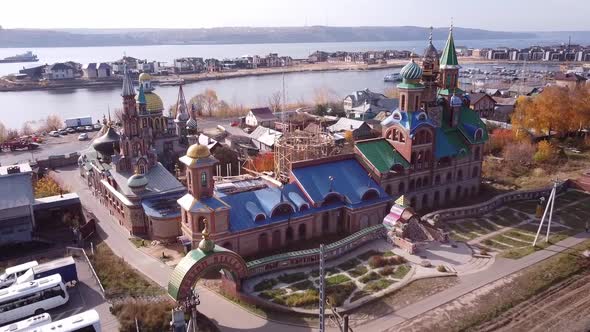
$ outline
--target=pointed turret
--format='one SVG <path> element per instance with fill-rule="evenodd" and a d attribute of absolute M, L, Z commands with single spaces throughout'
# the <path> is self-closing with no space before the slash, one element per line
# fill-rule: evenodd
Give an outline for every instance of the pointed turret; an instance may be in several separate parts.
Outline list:
<path fill-rule="evenodd" d="M 451 26 L 448 38 L 440 60 L 440 65 L 441 69 L 456 69 L 460 68 L 458 63 L 456 51 L 454 43 L 453 34 L 453 26 Z"/>
<path fill-rule="evenodd" d="M 144 85 L 140 85 L 138 94 L 137 101 L 139 112 L 140 115 L 147 115 L 147 102 L 143 86 Z"/>
<path fill-rule="evenodd" d="M 121 96 L 125 97 L 126 96 L 135 96 L 135 91 L 132 80 L 130 77 L 126 64 L 124 66 L 123 83 Z"/>
<path fill-rule="evenodd" d="M 178 98 L 176 108 L 176 122 L 186 122 L 189 118 L 189 116 L 187 110 L 187 105 L 182 85 L 180 85 L 179 90 Z"/>

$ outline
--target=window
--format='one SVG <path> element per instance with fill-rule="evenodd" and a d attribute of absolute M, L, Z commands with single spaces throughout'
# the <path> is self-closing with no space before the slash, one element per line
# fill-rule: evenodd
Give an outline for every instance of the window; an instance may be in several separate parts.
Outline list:
<path fill-rule="evenodd" d="M 418 109 L 419 105 L 419 97 L 417 94 L 415 97 L 415 102 L 414 109 Z"/>
<path fill-rule="evenodd" d="M 435 178 L 435 185 L 441 184 L 440 183 L 440 175 L 436 175 Z"/>
<path fill-rule="evenodd" d="M 201 186 L 203 187 L 207 187 L 207 174 L 206 172 L 202 172 L 201 175 Z"/>
<path fill-rule="evenodd" d="M 405 105 L 406 101 L 406 97 L 405 95 L 401 95 L 401 110 L 405 110 L 406 109 Z"/>
<path fill-rule="evenodd" d="M 271 214 L 271 217 L 274 217 L 282 215 L 288 215 L 294 213 L 294 209 L 293 208 L 290 204 L 284 203 L 277 205 L 273 210 Z"/>
<path fill-rule="evenodd" d="M 457 179 L 458 181 L 462 181 L 463 179 L 463 174 L 462 170 L 458 170 L 457 173 Z"/>
<path fill-rule="evenodd" d="M 403 192 L 404 194 L 405 188 L 405 184 L 404 182 L 400 182 L 398 188 L 398 193 L 402 194 Z"/>
<path fill-rule="evenodd" d="M 393 119 L 398 120 L 398 121 L 401 120 L 401 114 L 398 112 L 394 112 L 393 115 Z"/>
<path fill-rule="evenodd" d="M 427 119 L 427 114 L 425 112 L 421 112 L 420 114 L 419 112 L 418 119 L 422 121 L 428 120 Z"/>

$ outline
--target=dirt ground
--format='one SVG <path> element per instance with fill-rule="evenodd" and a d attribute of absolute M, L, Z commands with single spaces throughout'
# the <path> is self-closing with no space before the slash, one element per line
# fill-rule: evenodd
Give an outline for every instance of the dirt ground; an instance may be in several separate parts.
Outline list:
<path fill-rule="evenodd" d="M 474 329 L 481 332 L 502 331 L 508 332 L 517 331 L 560 331 L 581 332 L 590 330 L 590 270 L 583 275 L 574 276 L 554 286 L 531 299 L 520 304 L 493 320 Z"/>

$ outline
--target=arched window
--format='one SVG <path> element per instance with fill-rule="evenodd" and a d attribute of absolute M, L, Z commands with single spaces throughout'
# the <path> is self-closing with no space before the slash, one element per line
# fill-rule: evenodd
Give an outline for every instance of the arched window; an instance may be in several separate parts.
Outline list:
<path fill-rule="evenodd" d="M 363 194 L 361 200 L 364 201 L 372 200 L 378 198 L 379 198 L 379 194 L 377 190 L 373 189 L 369 189 Z"/>
<path fill-rule="evenodd" d="M 198 223 L 197 228 L 198 232 L 202 232 L 204 230 L 205 226 L 205 222 L 206 218 L 204 217 L 199 217 L 198 219 Z"/>
<path fill-rule="evenodd" d="M 416 206 L 416 199 L 417 198 L 413 197 L 410 200 L 410 207 L 415 208 Z"/>
<path fill-rule="evenodd" d="M 482 139 L 483 135 L 483 129 L 481 128 L 479 128 L 475 131 L 474 136 L 475 140 L 477 141 Z"/>
<path fill-rule="evenodd" d="M 285 203 L 281 203 L 275 207 L 272 211 L 271 213 L 271 217 L 274 217 L 284 215 L 288 215 L 294 213 L 294 209 L 293 208 L 290 204 Z"/>
<path fill-rule="evenodd" d="M 305 240 L 306 238 L 306 225 L 304 224 L 300 224 L 298 228 L 298 239 L 301 240 Z"/>
<path fill-rule="evenodd" d="M 280 248 L 281 244 L 281 231 L 279 230 L 274 230 L 272 234 L 272 248 L 275 249 Z"/>
<path fill-rule="evenodd" d="M 463 174 L 462 170 L 458 170 L 457 173 L 457 181 L 462 181 L 463 179 Z"/>
<path fill-rule="evenodd" d="M 342 197 L 337 193 L 333 192 L 328 194 L 327 194 L 323 201 L 322 206 L 326 206 L 337 202 L 342 202 Z"/>
<path fill-rule="evenodd" d="M 398 193 L 400 194 L 404 193 L 405 189 L 405 184 L 404 182 L 400 182 L 398 186 Z"/>
<path fill-rule="evenodd" d="M 478 176 L 479 174 L 479 169 L 476 165 L 475 167 L 473 167 L 472 173 L 472 177 L 474 178 Z"/>
<path fill-rule="evenodd" d="M 451 192 L 449 188 L 448 187 L 445 191 L 444 198 L 445 202 L 448 202 L 450 199 Z"/>
<path fill-rule="evenodd" d="M 188 223 L 188 213 L 185 211 L 183 211 L 183 221 L 186 223 Z"/>
<path fill-rule="evenodd" d="M 479 160 L 480 159 L 480 155 L 481 151 L 479 146 L 475 148 L 475 151 L 474 156 L 476 160 Z"/>
<path fill-rule="evenodd" d="M 438 206 L 440 203 L 439 191 L 435 191 L 434 195 L 433 204 L 434 207 Z"/>
<path fill-rule="evenodd" d="M 459 199 L 461 194 L 462 190 L 461 186 L 457 186 L 456 189 L 455 195 L 455 199 Z"/>
<path fill-rule="evenodd" d="M 413 178 L 411 181 L 410 179 L 409 186 L 409 190 L 411 191 L 415 189 L 415 181 Z"/>
<path fill-rule="evenodd" d="M 452 176 L 451 172 L 448 172 L 446 176 L 446 183 L 451 182 L 452 180 Z"/>
<path fill-rule="evenodd" d="M 401 120 L 401 116 L 400 112 L 394 112 L 393 115 L 393 119 L 398 120 L 398 121 Z"/>
<path fill-rule="evenodd" d="M 424 176 L 423 182 L 423 186 L 428 186 L 430 184 L 430 180 L 428 176 L 426 176 L 425 178 Z"/>
<path fill-rule="evenodd" d="M 439 185 L 440 183 L 440 175 L 437 174 L 435 177 L 435 185 Z"/>
<path fill-rule="evenodd" d="M 258 240 L 258 249 L 259 251 L 263 251 L 268 250 L 268 237 L 267 233 L 263 233 L 259 235 Z"/>
<path fill-rule="evenodd" d="M 203 187 L 207 187 L 207 174 L 206 172 L 202 172 L 201 175 L 201 186 Z"/>
<path fill-rule="evenodd" d="M 422 209 L 426 208 L 428 205 L 428 196 L 429 195 L 425 194 L 422 196 L 422 200 L 421 207 Z"/>
<path fill-rule="evenodd" d="M 401 110 L 405 110 L 406 108 L 406 98 L 405 94 L 402 94 L 401 97 Z"/>

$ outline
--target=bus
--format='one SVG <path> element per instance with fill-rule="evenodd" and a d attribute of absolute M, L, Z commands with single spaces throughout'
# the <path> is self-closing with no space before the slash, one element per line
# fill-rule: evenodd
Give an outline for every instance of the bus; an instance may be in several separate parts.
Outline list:
<path fill-rule="evenodd" d="M 90 310 L 48 324 L 35 328 L 29 332 L 101 332 L 101 327 L 98 313 L 94 310 Z"/>
<path fill-rule="evenodd" d="M 7 268 L 5 269 L 4 273 L 0 275 L 0 289 L 11 286 L 15 282 L 16 282 L 18 277 L 19 277 L 32 268 L 38 265 L 38 261 L 31 261 L 26 263 Z"/>
<path fill-rule="evenodd" d="M 43 313 L 43 314 L 35 316 L 22 321 L 0 327 L 0 332 L 30 332 L 33 328 L 47 324 L 52 322 L 50 315 L 47 313 Z"/>
<path fill-rule="evenodd" d="M 59 273 L 50 276 L 25 283 L 16 285 L 0 290 L 0 324 L 4 324 L 9 322 L 16 321 L 34 315 L 38 315 L 48 310 L 58 307 L 67 303 L 69 299 L 69 295 Z"/>

